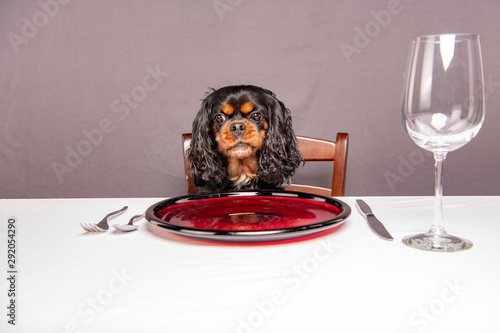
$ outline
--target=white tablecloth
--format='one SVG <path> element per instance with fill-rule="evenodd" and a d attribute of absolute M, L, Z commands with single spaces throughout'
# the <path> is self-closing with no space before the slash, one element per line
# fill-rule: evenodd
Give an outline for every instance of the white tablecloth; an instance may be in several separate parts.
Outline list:
<path fill-rule="evenodd" d="M 308 240 L 274 245 L 219 245 L 181 239 L 140 220 L 138 232 L 124 233 L 113 230 L 100 234 L 87 234 L 80 227 L 80 222 L 96 222 L 109 212 L 128 204 L 129 210 L 110 223 L 126 223 L 131 216 L 142 212 L 162 198 L 132 199 L 126 198 L 106 199 L 0 200 L 0 267 L 4 275 L 0 282 L 0 332 L 217 332 L 395 332 L 500 332 L 500 224 L 499 213 L 500 197 L 444 197 L 444 221 L 447 232 L 473 240 L 472 250 L 454 253 L 434 253 L 407 248 L 401 241 L 403 236 L 428 230 L 433 216 L 433 197 L 364 197 L 395 238 L 391 243 L 375 236 L 353 206 L 356 198 L 339 198 L 351 206 L 352 214 L 343 226 L 332 233 Z M 16 217 L 16 281 L 14 298 L 7 295 L 10 288 L 7 246 L 7 226 L 9 217 Z M 10 299 L 15 299 L 15 326 L 8 323 Z"/>

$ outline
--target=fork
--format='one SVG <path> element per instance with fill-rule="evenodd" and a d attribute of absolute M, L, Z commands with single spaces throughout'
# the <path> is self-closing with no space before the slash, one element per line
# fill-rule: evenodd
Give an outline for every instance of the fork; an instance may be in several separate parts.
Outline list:
<path fill-rule="evenodd" d="M 80 223 L 81 226 L 85 231 L 90 232 L 104 232 L 108 230 L 109 226 L 107 220 L 110 217 L 116 214 L 121 213 L 128 209 L 128 206 L 125 206 L 119 210 L 110 213 L 105 216 L 100 222 L 96 224 L 88 223 Z"/>

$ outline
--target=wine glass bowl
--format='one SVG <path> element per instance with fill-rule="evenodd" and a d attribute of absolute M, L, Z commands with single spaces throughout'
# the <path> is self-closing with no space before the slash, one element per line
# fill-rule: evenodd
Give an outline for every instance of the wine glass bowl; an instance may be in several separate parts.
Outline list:
<path fill-rule="evenodd" d="M 466 144 L 476 136 L 482 125 L 485 113 L 484 98 L 484 84 L 480 42 L 477 34 L 443 34 L 417 37 L 412 43 L 406 74 L 402 102 L 402 118 L 405 129 L 410 138 L 420 147 L 433 153 L 435 160 L 435 204 L 434 221 L 428 233 L 404 237 L 403 242 L 407 245 L 424 250 L 452 252 L 472 247 L 472 242 L 447 234 L 442 224 L 442 198 L 444 163 L 447 153 L 458 149 Z"/>

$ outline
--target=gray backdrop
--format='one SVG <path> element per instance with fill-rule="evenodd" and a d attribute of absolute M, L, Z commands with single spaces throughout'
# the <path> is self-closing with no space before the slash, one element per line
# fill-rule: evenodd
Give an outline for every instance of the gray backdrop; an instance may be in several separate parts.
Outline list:
<path fill-rule="evenodd" d="M 361 1 L 238 0 L 140 1 L 1 0 L 0 5 L 0 198 L 97 197 L 163 197 L 186 194 L 180 134 L 191 131 L 191 123 L 208 88 L 236 84 L 253 84 L 273 90 L 294 115 L 294 127 L 297 134 L 333 139 L 339 131 L 350 133 L 346 195 L 433 195 L 433 155 L 420 149 L 405 135 L 400 118 L 400 95 L 410 39 L 425 34 L 460 32 L 479 33 L 482 39 L 487 99 L 486 121 L 478 136 L 464 148 L 449 154 L 446 166 L 445 195 L 500 195 L 499 159 L 500 55 L 500 2 L 496 0 L 393 0 Z M 309 164 L 297 174 L 297 182 L 328 182 L 330 175 L 311 180 L 307 174 L 325 172 L 328 167 Z"/>

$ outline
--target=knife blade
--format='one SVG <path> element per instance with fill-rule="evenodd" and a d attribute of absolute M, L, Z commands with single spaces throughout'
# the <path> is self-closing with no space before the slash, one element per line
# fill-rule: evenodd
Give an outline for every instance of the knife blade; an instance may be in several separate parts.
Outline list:
<path fill-rule="evenodd" d="M 356 202 L 356 206 L 360 214 L 366 219 L 371 230 L 377 235 L 383 239 L 392 241 L 393 238 L 382 223 L 376 218 L 368 204 L 362 200 L 358 199 Z"/>

